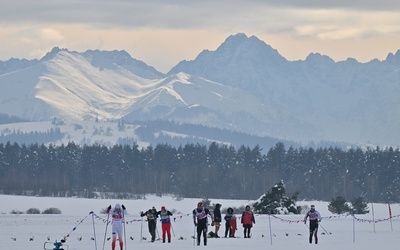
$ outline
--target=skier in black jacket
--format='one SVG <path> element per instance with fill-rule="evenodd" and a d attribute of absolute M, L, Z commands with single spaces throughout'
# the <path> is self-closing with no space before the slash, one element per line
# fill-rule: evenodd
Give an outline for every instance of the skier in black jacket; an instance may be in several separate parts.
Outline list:
<path fill-rule="evenodd" d="M 318 224 L 321 220 L 322 219 L 320 213 L 316 210 L 314 205 L 311 205 L 311 207 L 309 211 L 306 214 L 304 218 L 304 222 L 306 225 L 306 221 L 308 217 L 309 219 L 309 233 L 310 233 L 309 238 L 309 242 L 311 245 L 313 234 L 315 239 L 315 244 L 318 244 L 318 239 L 317 235 L 318 229 Z"/>
<path fill-rule="evenodd" d="M 151 235 L 151 242 L 154 242 L 156 237 L 156 227 L 157 219 L 158 217 L 157 212 L 153 206 L 153 209 L 149 209 L 149 210 L 145 212 L 141 212 L 140 215 L 142 217 L 146 216 L 147 218 L 149 232 Z"/>
<path fill-rule="evenodd" d="M 205 247 L 207 244 L 207 232 L 208 220 L 208 216 L 211 216 L 212 222 L 214 221 L 213 217 L 209 210 L 209 209 L 203 207 L 202 201 L 197 204 L 197 208 L 193 210 L 193 216 L 194 224 L 197 228 L 197 243 L 198 247 L 200 244 L 201 234 L 203 233 L 204 243 Z"/>

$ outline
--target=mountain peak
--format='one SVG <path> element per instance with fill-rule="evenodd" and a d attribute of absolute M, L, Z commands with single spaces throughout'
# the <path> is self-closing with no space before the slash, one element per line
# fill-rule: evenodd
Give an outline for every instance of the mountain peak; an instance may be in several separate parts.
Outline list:
<path fill-rule="evenodd" d="M 241 43 L 247 40 L 248 38 L 248 36 L 244 33 L 237 33 L 239 34 L 231 35 L 225 39 L 224 43 Z"/>
<path fill-rule="evenodd" d="M 385 60 L 385 62 L 395 65 L 400 65 L 400 50 L 397 50 L 397 52 L 395 54 L 391 53 L 388 54 Z"/>
<path fill-rule="evenodd" d="M 323 55 L 319 53 L 310 53 L 307 57 L 305 61 L 311 63 L 323 63 L 321 62 L 328 63 L 334 63 L 334 60 L 329 57 L 330 56 Z"/>
<path fill-rule="evenodd" d="M 285 60 L 277 51 L 267 44 L 254 36 L 249 37 L 243 33 L 239 33 L 235 35 L 231 35 L 214 51 L 204 50 L 192 61 L 182 61 L 167 73 L 170 74 L 175 74 L 179 72 L 184 72 L 193 75 L 203 74 L 204 76 L 218 72 L 234 71 L 234 76 L 238 71 L 246 71 L 250 68 L 258 68 L 260 64 L 275 65 L 285 61 Z M 222 80 L 218 78 L 210 78 L 217 81 Z M 260 71 L 265 71 L 261 69 Z"/>
<path fill-rule="evenodd" d="M 40 61 L 44 61 L 49 60 L 53 58 L 61 51 L 67 51 L 69 50 L 65 48 L 61 49 L 60 48 L 56 46 L 57 47 L 53 47 L 51 51 L 47 53 L 46 54 L 45 56 L 40 59 Z"/>
<path fill-rule="evenodd" d="M 216 52 L 225 52 L 230 53 L 236 51 L 247 51 L 244 53 L 253 52 L 258 55 L 261 51 L 265 56 L 265 54 L 277 56 L 281 57 L 278 52 L 269 45 L 259 39 L 255 36 L 248 37 L 245 33 L 239 33 L 238 34 L 229 36 L 219 47 Z"/>

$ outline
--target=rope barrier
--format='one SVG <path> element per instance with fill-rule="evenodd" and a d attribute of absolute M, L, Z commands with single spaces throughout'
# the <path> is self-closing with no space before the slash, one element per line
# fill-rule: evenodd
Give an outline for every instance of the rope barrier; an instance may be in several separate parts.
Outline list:
<path fill-rule="evenodd" d="M 75 225 L 75 227 L 64 237 L 69 237 L 72 232 L 75 231 L 78 226 L 82 223 L 83 223 L 84 220 L 90 215 L 94 214 L 92 210 L 89 214 L 79 221 L 79 223 Z"/>
<path fill-rule="evenodd" d="M 373 220 L 367 219 L 361 219 L 356 217 L 355 215 L 348 214 L 346 215 L 340 215 L 326 216 L 321 218 L 324 220 L 328 220 L 342 218 L 346 218 L 350 216 L 352 216 L 355 220 L 356 221 L 362 223 L 376 223 L 381 222 L 388 221 L 392 219 L 398 219 L 400 218 L 400 214 L 387 218 Z M 264 217 L 268 216 L 278 220 L 283 223 L 290 223 L 288 224 L 297 223 L 304 223 L 304 219 L 293 220 L 289 219 L 284 219 L 276 215 L 272 214 L 253 214 L 257 217 Z M 79 223 L 75 225 L 73 229 L 65 236 L 69 237 L 71 233 L 75 231 L 80 224 L 90 215 L 106 224 L 107 220 L 107 219 L 103 218 L 91 211 L 89 214 L 79 221 Z M 193 215 L 191 214 L 185 214 L 183 215 L 175 216 L 171 216 L 171 218 L 175 223 L 177 219 L 183 219 L 186 217 L 190 217 Z M 137 217 L 125 222 L 127 224 L 131 224 L 136 222 L 140 222 L 142 221 L 142 217 Z M 240 221 L 241 217 L 241 216 L 237 217 Z"/>

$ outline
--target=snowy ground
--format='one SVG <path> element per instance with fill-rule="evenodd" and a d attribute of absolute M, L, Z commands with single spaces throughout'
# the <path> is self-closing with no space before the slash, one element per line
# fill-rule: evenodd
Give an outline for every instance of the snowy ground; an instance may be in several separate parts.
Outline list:
<path fill-rule="evenodd" d="M 128 211 L 126 230 L 126 249 L 186 249 L 195 247 L 193 238 L 194 228 L 190 213 L 196 206 L 199 199 L 184 199 L 179 201 L 171 197 L 160 197 L 148 196 L 146 200 L 103 200 L 64 198 L 49 198 L 0 195 L 0 243 L 1 249 L 13 250 L 28 249 L 44 249 L 45 241 L 47 248 L 52 249 L 54 240 L 61 240 L 63 236 L 68 236 L 65 249 L 76 250 L 103 249 L 103 244 L 105 233 L 105 215 L 100 213 L 101 209 L 118 202 L 125 205 Z M 237 250 L 249 247 L 256 249 L 294 249 L 299 250 L 317 248 L 326 250 L 349 249 L 355 250 L 376 249 L 383 247 L 396 248 L 400 245 L 400 208 L 399 204 L 391 204 L 393 219 L 389 221 L 388 204 L 374 204 L 374 213 L 353 217 L 332 215 L 327 209 L 327 202 L 299 202 L 299 204 L 309 205 L 313 203 L 323 216 L 322 227 L 319 231 L 319 245 L 309 245 L 308 240 L 308 229 L 301 221 L 304 215 L 279 215 L 275 217 L 264 215 L 257 215 L 255 225 L 252 230 L 252 239 L 246 239 L 242 237 L 243 227 L 238 223 L 237 238 L 231 238 L 209 239 L 207 248 Z M 142 222 L 139 212 L 154 206 L 159 208 L 163 205 L 174 213 L 173 232 L 172 243 L 148 243 L 149 235 L 146 222 Z M 62 215 L 11 215 L 10 211 L 14 209 L 25 212 L 28 208 L 37 208 L 43 210 L 50 207 L 55 207 L 62 210 Z M 224 209 L 230 206 L 237 207 L 249 204 L 250 201 L 223 200 L 211 199 L 211 203 L 221 203 Z M 106 240 L 104 249 L 111 249 L 111 242 Z M 220 236 L 226 228 L 222 226 Z M 141 235 L 148 238 L 141 241 Z M 106 238 L 110 236 L 110 226 Z M 209 231 L 214 230 L 210 225 Z M 373 206 L 369 205 L 370 211 Z"/>

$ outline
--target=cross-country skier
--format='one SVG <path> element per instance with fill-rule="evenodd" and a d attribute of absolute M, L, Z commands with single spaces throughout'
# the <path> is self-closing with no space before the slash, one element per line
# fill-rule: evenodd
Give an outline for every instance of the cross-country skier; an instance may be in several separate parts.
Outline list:
<path fill-rule="evenodd" d="M 322 219 L 320 213 L 316 210 L 314 205 L 311 205 L 311 207 L 309 211 L 306 214 L 304 218 L 304 222 L 306 225 L 306 221 L 308 217 L 309 219 L 309 233 L 310 233 L 309 238 L 309 242 L 311 245 L 313 234 L 315 239 L 315 244 L 318 244 L 318 239 L 317 235 L 318 229 L 318 224 L 321 220 Z"/>
<path fill-rule="evenodd" d="M 166 210 L 165 206 L 161 206 L 161 211 L 158 211 L 157 214 L 158 215 L 160 216 L 160 220 L 162 225 L 162 238 L 164 244 L 165 242 L 166 238 L 166 234 L 168 238 L 168 243 L 172 242 L 171 241 L 171 223 L 170 216 L 174 215 L 170 212 L 171 211 Z"/>
<path fill-rule="evenodd" d="M 203 232 L 204 243 L 205 247 L 207 244 L 207 236 L 208 216 L 210 216 L 213 223 L 214 219 L 213 216 L 210 212 L 208 208 L 204 208 L 202 202 L 197 203 L 197 208 L 193 210 L 193 218 L 194 224 L 197 228 L 197 244 L 199 247 L 200 243 L 201 235 Z"/>
<path fill-rule="evenodd" d="M 117 235 L 118 237 L 119 244 L 120 246 L 120 250 L 123 250 L 123 236 L 122 238 L 123 232 L 123 223 L 125 223 L 123 220 L 125 216 L 126 212 L 126 209 L 124 205 L 121 206 L 121 205 L 117 203 L 113 209 L 111 205 L 107 208 L 106 213 L 112 216 L 112 250 L 115 250 L 116 240 L 117 242 Z"/>
<path fill-rule="evenodd" d="M 141 212 L 140 215 L 142 217 L 146 216 L 147 218 L 149 232 L 151 235 L 151 242 L 153 242 L 155 241 L 156 233 L 156 226 L 158 215 L 157 216 L 157 212 L 154 207 L 153 209 L 149 209 L 149 210 L 145 212 Z"/>

